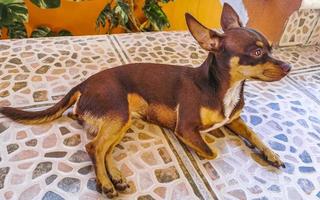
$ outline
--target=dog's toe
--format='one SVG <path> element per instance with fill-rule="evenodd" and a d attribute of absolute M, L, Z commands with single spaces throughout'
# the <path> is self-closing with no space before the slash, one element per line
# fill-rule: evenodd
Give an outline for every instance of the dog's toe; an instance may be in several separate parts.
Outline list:
<path fill-rule="evenodd" d="M 113 188 L 102 187 L 102 194 L 109 198 L 110 199 L 111 199 L 118 196 L 118 195 L 117 191 Z"/>
<path fill-rule="evenodd" d="M 277 168 L 283 167 L 282 166 L 283 164 L 279 162 L 274 162 L 268 161 L 271 165 Z"/>
<path fill-rule="evenodd" d="M 113 184 L 114 184 L 115 188 L 119 191 L 123 191 L 128 188 L 129 188 L 129 186 L 125 179 L 123 178 L 119 178 L 121 179 L 111 179 Z"/>
<path fill-rule="evenodd" d="M 276 167 L 278 168 L 282 168 L 280 167 L 285 168 L 285 164 L 280 160 L 276 162 Z"/>
<path fill-rule="evenodd" d="M 266 160 L 272 165 L 277 168 L 283 167 L 284 169 L 285 167 L 285 165 L 281 160 L 278 154 L 274 153 L 273 153 L 271 154 L 270 154 L 266 156 Z"/>
<path fill-rule="evenodd" d="M 119 191 L 123 191 L 127 189 L 128 187 L 129 189 L 129 185 L 126 183 L 117 183 L 116 185 L 115 183 L 115 188 Z"/>

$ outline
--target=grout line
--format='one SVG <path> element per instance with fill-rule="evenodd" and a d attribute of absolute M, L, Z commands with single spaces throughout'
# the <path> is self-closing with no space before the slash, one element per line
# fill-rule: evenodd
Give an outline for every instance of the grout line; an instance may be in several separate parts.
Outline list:
<path fill-rule="evenodd" d="M 128 56 L 125 54 L 122 47 L 118 41 L 116 36 L 115 35 L 111 35 L 110 39 L 113 43 L 115 47 L 123 59 L 124 60 L 124 64 L 130 63 Z"/>
<path fill-rule="evenodd" d="M 188 167 L 190 170 L 195 170 L 197 173 L 197 177 L 193 177 L 197 179 L 198 179 L 199 185 L 201 182 L 201 187 L 203 192 L 206 192 L 206 200 L 209 199 L 213 199 L 218 200 L 218 198 L 214 191 L 212 189 L 208 181 L 202 172 L 197 163 L 195 159 L 188 148 L 187 147 L 187 146 L 182 143 L 174 136 L 172 132 L 168 131 L 167 130 L 170 140 L 175 141 L 177 141 L 179 145 L 174 145 L 178 148 L 175 149 L 180 149 L 181 154 L 180 152 L 181 157 L 185 157 L 185 162 L 184 162 Z"/>
<path fill-rule="evenodd" d="M 307 96 L 313 101 L 317 103 L 319 105 L 320 105 L 320 101 L 317 97 L 312 94 L 307 90 L 306 89 L 303 85 L 300 84 L 295 80 L 291 77 L 289 75 L 288 80 L 288 82 L 292 84 L 290 85 L 292 85 L 297 89 L 299 90 Z"/>
<path fill-rule="evenodd" d="M 125 62 L 123 58 L 119 52 L 117 48 L 113 42 L 112 40 L 112 36 L 107 36 L 107 38 L 112 46 L 114 51 L 115 51 L 120 59 L 121 63 L 124 64 L 125 64 Z"/>
<path fill-rule="evenodd" d="M 186 145 L 185 145 L 181 142 L 179 140 L 180 145 L 182 146 L 186 153 L 189 159 L 196 170 L 204 183 L 206 187 L 209 191 L 213 199 L 218 199 L 217 195 L 215 193 L 212 189 L 209 182 L 204 175 L 201 170 L 200 167 L 199 167 L 197 162 L 192 154 Z"/>
<path fill-rule="evenodd" d="M 113 38 L 120 48 L 122 52 L 126 58 L 126 60 L 129 62 L 127 63 L 131 63 L 132 62 L 130 58 L 126 53 L 124 49 L 119 41 L 116 36 L 112 35 L 114 36 L 112 36 Z"/>
<path fill-rule="evenodd" d="M 300 68 L 299 66 L 296 70 L 292 71 L 294 72 L 304 70 L 312 68 L 316 68 L 320 67 L 320 63 L 318 63 L 316 64 L 307 65 L 305 66 Z M 294 62 L 293 64 L 295 64 Z"/>
<path fill-rule="evenodd" d="M 309 35 L 305 43 L 305 45 L 308 45 L 309 40 L 310 42 L 311 37 L 313 34 L 313 33 L 315 30 L 317 26 L 320 21 L 320 12 L 318 12 L 317 20 L 316 21 L 312 29 L 312 30 Z"/>
<path fill-rule="evenodd" d="M 128 55 L 127 54 L 123 47 L 121 42 L 119 41 L 117 37 L 113 35 L 113 37 L 116 42 L 120 48 L 122 52 L 122 53 L 126 58 L 129 64 L 130 63 L 133 61 L 129 58 L 131 57 Z"/>
<path fill-rule="evenodd" d="M 194 173 L 192 174 L 189 173 L 194 171 L 190 171 L 193 170 L 192 167 L 191 170 L 190 169 L 190 164 L 188 167 L 185 165 L 189 164 L 185 162 L 181 157 L 182 155 L 178 153 L 177 149 L 174 146 L 172 140 L 172 133 L 168 131 L 165 131 L 161 126 L 160 128 L 165 138 L 174 154 L 178 161 L 180 167 L 181 167 L 184 174 L 192 188 L 195 194 L 195 195 L 199 197 L 199 199 L 204 200 L 208 199 L 207 196 L 209 195 L 204 195 L 207 197 L 205 198 L 203 197 L 204 193 L 203 194 L 203 189 L 200 185 L 195 183 L 194 179 L 198 179 L 195 175 Z M 198 187 L 200 187 L 200 190 L 199 189 Z M 199 181 L 196 182 L 199 183 Z M 200 192 L 201 189 L 202 192 Z"/>
<path fill-rule="evenodd" d="M 307 67 L 291 72 L 289 75 L 294 76 L 302 74 L 311 73 L 309 72 L 313 72 L 317 71 L 315 72 L 320 72 L 320 65 L 316 65 Z"/>

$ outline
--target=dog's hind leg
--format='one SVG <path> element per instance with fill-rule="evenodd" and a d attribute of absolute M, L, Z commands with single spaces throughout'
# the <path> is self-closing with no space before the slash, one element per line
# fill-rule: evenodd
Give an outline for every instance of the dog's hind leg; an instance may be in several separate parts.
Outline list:
<path fill-rule="evenodd" d="M 105 160 L 108 173 L 112 182 L 117 190 L 122 191 L 129 187 L 125 178 L 126 177 L 123 177 L 121 172 L 120 171 L 116 166 L 112 155 L 114 149 L 117 144 L 119 144 L 125 134 L 131 125 L 131 119 L 129 118 L 128 122 L 125 124 L 117 134 L 118 136 L 114 143 L 111 145 L 108 151 L 105 156 Z"/>
<path fill-rule="evenodd" d="M 260 151 L 262 152 L 265 157 L 266 160 L 276 167 L 281 167 L 279 166 L 285 167 L 284 163 L 280 160 L 279 156 L 275 153 L 268 147 L 264 144 L 262 140 L 258 138 L 256 134 L 245 124 L 241 118 L 237 118 L 229 124 L 226 125 L 226 127 L 236 134 L 241 136 L 245 138 L 246 139 Z"/>
<path fill-rule="evenodd" d="M 106 153 L 108 152 L 110 148 L 118 139 L 119 135 L 127 124 L 126 120 L 121 117 L 116 115 L 108 114 L 106 118 L 100 118 L 96 119 L 91 117 L 88 120 L 88 117 L 84 117 L 86 122 L 92 120 L 92 124 L 96 124 L 98 127 L 98 133 L 96 137 L 92 141 L 86 145 L 87 152 L 88 152 L 94 164 L 95 169 L 97 178 L 97 183 L 98 189 L 101 188 L 102 193 L 106 195 L 109 199 L 110 198 L 117 196 L 117 192 L 114 187 L 108 176 L 106 169 L 105 158 Z"/>
<path fill-rule="evenodd" d="M 79 125 L 83 126 L 84 124 L 84 120 L 77 114 L 75 114 L 71 112 L 70 112 L 66 115 L 73 120 L 77 121 Z"/>

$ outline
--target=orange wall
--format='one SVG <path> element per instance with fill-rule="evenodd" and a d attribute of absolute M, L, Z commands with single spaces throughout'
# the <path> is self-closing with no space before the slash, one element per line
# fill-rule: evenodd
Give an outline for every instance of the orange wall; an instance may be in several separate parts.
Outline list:
<path fill-rule="evenodd" d="M 30 34 L 31 30 L 40 25 L 46 25 L 50 27 L 54 30 L 66 29 L 70 31 L 75 35 L 98 34 L 95 30 L 95 21 L 100 12 L 104 7 L 107 1 L 103 0 L 84 1 L 79 3 L 63 0 L 61 2 L 61 7 L 54 9 L 43 9 L 39 8 L 33 4 L 28 0 L 25 1 L 29 11 L 29 22 L 27 25 L 27 29 Z"/>
<path fill-rule="evenodd" d="M 186 30 L 187 28 L 184 16 L 185 12 L 189 12 L 207 27 L 216 28 L 220 27 L 220 18 L 222 10 L 222 6 L 219 0 L 176 0 L 170 3 L 163 6 L 165 12 L 170 20 L 171 26 L 168 30 Z"/>
<path fill-rule="evenodd" d="M 25 1 L 29 11 L 29 22 L 27 26 L 28 33 L 30 34 L 31 30 L 40 25 L 45 25 L 50 27 L 55 31 L 62 29 L 66 29 L 70 31 L 75 35 L 81 35 L 96 34 L 100 33 L 95 30 L 95 21 L 100 12 L 104 7 L 107 1 L 105 0 L 94 0 L 77 3 L 65 0 L 61 0 L 61 6 L 56 9 L 41 9 L 32 4 L 29 0 Z M 222 8 L 221 4 L 219 0 L 176 0 L 167 4 L 163 4 L 164 11 L 167 14 L 171 24 L 170 30 L 185 30 L 186 28 L 184 17 L 184 12 L 189 12 L 199 19 L 201 22 L 210 27 L 219 27 L 219 18 Z M 143 4 L 143 0 L 137 1 L 138 6 L 136 6 L 137 10 L 141 10 Z M 138 16 L 141 16 L 141 11 L 138 12 Z M 113 32 L 122 32 L 119 29 Z M 101 35 L 106 31 L 100 31 Z"/>
<path fill-rule="evenodd" d="M 257 29 L 267 36 L 270 41 L 279 41 L 283 32 L 285 28 L 286 23 L 291 14 L 295 11 L 300 8 L 301 0 L 275 0 L 263 1 L 243 0 L 246 8 L 248 12 L 249 20 L 247 25 L 253 28 Z"/>
<path fill-rule="evenodd" d="M 95 23 L 98 16 L 108 0 L 86 0 L 78 3 L 66 0 L 61 0 L 61 6 L 56 9 L 41 9 L 32 4 L 29 0 L 24 0 L 29 10 L 29 23 L 26 24 L 27 30 L 29 35 L 34 28 L 40 25 L 46 25 L 53 29 L 53 31 L 58 31 L 62 29 L 66 29 L 70 31 L 75 35 L 105 34 L 107 30 L 101 30 L 99 33 L 95 28 Z M 249 19 L 248 26 L 255 28 L 262 32 L 267 36 L 270 41 L 278 42 L 284 29 L 286 21 L 291 14 L 300 7 L 301 0 L 272 0 L 264 1 L 242 0 L 246 9 L 247 9 Z M 205 25 L 212 28 L 216 28 L 220 27 L 219 21 L 222 9 L 221 0 L 175 0 L 174 2 L 170 2 L 162 5 L 164 10 L 168 17 L 172 26 L 166 30 L 187 30 L 184 17 L 185 12 L 189 12 Z M 143 20 L 142 7 L 144 3 L 144 0 L 135 0 L 136 4 L 135 11 L 138 18 Z M 118 28 L 113 31 L 113 33 L 124 32 Z"/>

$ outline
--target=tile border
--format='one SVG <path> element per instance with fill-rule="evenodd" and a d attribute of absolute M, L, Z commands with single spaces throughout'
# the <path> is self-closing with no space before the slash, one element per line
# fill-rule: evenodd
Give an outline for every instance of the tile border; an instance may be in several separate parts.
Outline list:
<path fill-rule="evenodd" d="M 124 64 L 125 64 L 125 62 L 123 58 L 119 52 L 117 47 L 115 45 L 111 38 L 113 36 L 107 35 L 107 37 L 106 35 L 107 39 L 110 43 L 112 47 L 119 57 L 121 63 Z"/>
<path fill-rule="evenodd" d="M 320 71 L 320 64 L 318 65 L 314 65 L 303 68 L 293 71 L 288 75 L 290 76 L 294 76 L 302 74 L 306 74 L 314 71 Z"/>
<path fill-rule="evenodd" d="M 127 63 L 131 63 L 132 62 L 129 56 L 127 55 L 118 39 L 115 35 L 112 35 L 111 38 L 113 39 L 120 49 L 122 53 L 125 57 L 127 61 Z"/>
<path fill-rule="evenodd" d="M 205 200 L 209 199 L 213 199 L 217 200 L 219 199 L 216 194 L 212 189 L 209 184 L 208 181 L 202 173 L 195 160 L 194 159 L 190 159 L 191 153 L 187 147 L 177 139 L 171 131 L 167 130 L 164 130 L 161 126 L 161 130 L 162 128 L 165 134 L 166 132 L 165 136 L 167 140 L 171 140 L 167 142 L 170 144 L 171 143 L 173 151 L 178 153 L 180 154 L 175 156 L 177 157 L 179 156 L 182 161 L 187 169 L 189 169 L 189 175 L 191 172 L 191 175 L 196 182 L 197 182 L 198 186 L 202 193 L 202 195 L 205 195 Z"/>
<path fill-rule="evenodd" d="M 320 100 L 306 89 L 303 85 L 300 84 L 290 76 L 288 78 L 288 83 L 290 84 L 298 90 L 300 91 L 304 94 L 310 99 L 316 103 L 316 104 L 320 105 Z M 309 73 L 311 72 L 315 72 L 313 71 L 309 71 Z"/>
<path fill-rule="evenodd" d="M 173 143 L 169 137 L 171 138 L 171 133 L 168 131 L 167 131 L 161 127 L 160 128 L 166 140 L 178 162 L 180 167 L 188 181 L 194 192 L 196 196 L 198 196 L 200 200 L 205 200 L 208 198 L 204 198 L 203 193 L 201 193 L 203 191 L 201 187 L 201 192 L 200 191 L 199 187 L 194 180 L 194 175 L 191 175 L 186 166 L 184 159 L 182 159 L 183 155 L 179 154 L 175 148 Z M 197 183 L 199 183 L 198 180 Z"/>

